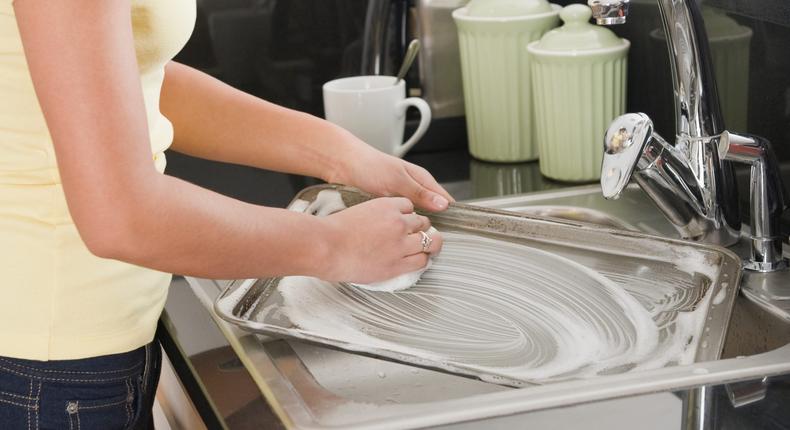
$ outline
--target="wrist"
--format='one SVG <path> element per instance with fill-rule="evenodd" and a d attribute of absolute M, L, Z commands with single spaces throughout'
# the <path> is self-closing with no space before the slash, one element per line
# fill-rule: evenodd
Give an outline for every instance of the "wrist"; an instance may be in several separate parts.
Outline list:
<path fill-rule="evenodd" d="M 348 131 L 338 126 L 332 124 L 333 130 L 330 134 L 331 148 L 326 169 L 322 179 L 328 183 L 336 183 L 350 185 L 354 185 L 354 165 L 369 152 L 371 148 Z"/>
<path fill-rule="evenodd" d="M 337 241 L 336 227 L 332 221 L 326 217 L 318 218 L 320 217 L 311 216 L 314 222 L 313 236 L 314 238 L 310 251 L 310 262 L 309 275 L 326 280 L 334 280 L 334 271 L 338 265 L 335 264 Z"/>

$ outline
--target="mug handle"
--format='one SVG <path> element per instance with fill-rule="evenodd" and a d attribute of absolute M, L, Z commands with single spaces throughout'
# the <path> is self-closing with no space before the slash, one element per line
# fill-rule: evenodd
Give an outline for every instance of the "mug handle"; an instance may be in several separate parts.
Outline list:
<path fill-rule="evenodd" d="M 416 107 L 420 112 L 420 122 L 417 129 L 407 141 L 395 148 L 394 155 L 400 158 L 402 158 L 405 154 L 426 132 L 432 118 L 430 106 L 423 99 L 416 97 L 411 97 L 400 101 L 396 104 L 398 115 L 400 116 L 405 115 L 407 108 L 410 106 Z"/>

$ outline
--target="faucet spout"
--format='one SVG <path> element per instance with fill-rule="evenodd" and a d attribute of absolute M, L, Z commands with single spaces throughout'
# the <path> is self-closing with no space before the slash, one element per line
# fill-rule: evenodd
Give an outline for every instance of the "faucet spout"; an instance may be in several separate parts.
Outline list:
<path fill-rule="evenodd" d="M 653 131 L 652 121 L 645 115 L 617 118 L 607 134 L 607 140 L 616 136 L 622 121 L 632 121 L 639 125 L 633 132 L 644 134 L 645 143 L 636 155 L 632 154 L 629 161 L 634 163 L 628 172 L 618 181 L 612 179 L 617 172 L 608 172 L 605 165 L 602 174 L 602 187 L 614 187 L 608 191 L 604 189 L 605 195 L 617 189 L 616 183 L 630 180 L 631 174 L 677 227 L 683 237 L 704 242 L 728 246 L 738 242 L 741 224 L 734 170 L 730 162 L 720 158 L 718 143 L 725 129 L 714 78 L 707 39 L 698 0 L 656 0 L 660 10 L 670 58 L 675 98 L 676 135 L 672 145 Z M 624 0 L 588 0 L 589 5 L 598 8 L 597 21 L 606 24 L 620 22 L 607 19 L 610 11 L 617 8 L 624 9 L 622 17 L 624 23 L 628 3 Z"/>
<path fill-rule="evenodd" d="M 592 10 L 593 17 L 596 21 L 598 25 L 605 25 L 624 24 L 626 21 L 628 13 L 630 0 L 589 0 L 588 3 Z"/>
<path fill-rule="evenodd" d="M 638 183 L 675 227 L 683 238 L 693 240 L 711 239 L 710 235 L 719 235 L 719 231 L 737 235 L 737 231 L 733 232 L 726 230 L 725 226 L 715 224 L 715 218 L 710 211 L 710 195 L 699 183 L 692 165 L 683 152 L 674 147 L 653 130 L 653 123 L 647 115 L 640 113 L 624 115 L 615 119 L 607 131 L 604 139 L 605 151 L 602 168 L 601 184 L 604 197 L 615 200 L 632 178 Z M 716 240 L 725 239 L 717 236 Z"/>

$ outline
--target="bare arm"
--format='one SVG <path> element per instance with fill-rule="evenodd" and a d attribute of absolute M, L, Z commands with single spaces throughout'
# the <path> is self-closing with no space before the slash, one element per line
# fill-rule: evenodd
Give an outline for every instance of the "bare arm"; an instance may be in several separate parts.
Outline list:
<path fill-rule="evenodd" d="M 188 66 L 173 62 L 168 65 L 160 103 L 162 111 L 174 124 L 175 134 L 173 149 L 197 157 L 316 177 L 327 181 L 353 185 L 379 195 L 402 195 L 429 210 L 443 210 L 452 199 L 427 171 L 417 166 L 379 152 L 341 128 L 314 116 L 275 105 L 240 91 Z"/>
<path fill-rule="evenodd" d="M 93 253 L 169 272 L 216 278 L 235 278 L 302 273 L 332 279 L 371 281 L 421 267 L 426 255 L 414 251 L 416 228 L 422 228 L 424 221 L 407 214 L 410 204 L 403 199 L 380 199 L 324 219 L 243 203 L 158 173 L 153 167 L 145 113 L 132 36 L 129 0 L 63 0 L 55 2 L 44 0 L 16 0 L 14 7 L 34 85 L 51 134 L 69 210 L 84 242 Z"/>
<path fill-rule="evenodd" d="M 349 150 L 347 141 L 343 139 L 345 131 L 308 114 L 281 107 L 240 91 L 204 73 L 182 64 L 171 62 L 167 67 L 160 105 L 162 112 L 174 124 L 175 136 L 172 148 L 180 152 L 202 158 L 285 172 L 302 174 L 327 180 L 339 166 L 340 160 L 338 154 Z"/>

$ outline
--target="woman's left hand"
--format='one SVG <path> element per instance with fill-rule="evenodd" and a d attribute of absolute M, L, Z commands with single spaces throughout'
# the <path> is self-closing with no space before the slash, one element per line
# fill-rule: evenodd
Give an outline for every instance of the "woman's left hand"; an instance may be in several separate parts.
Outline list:
<path fill-rule="evenodd" d="M 444 211 L 454 200 L 444 188 L 440 186 L 430 173 L 426 169 L 377 150 L 365 144 L 364 147 L 357 146 L 354 154 L 346 159 L 345 166 L 327 181 L 354 186 L 368 192 L 381 196 L 401 196 L 407 198 L 420 208 L 431 211 Z"/>

